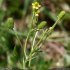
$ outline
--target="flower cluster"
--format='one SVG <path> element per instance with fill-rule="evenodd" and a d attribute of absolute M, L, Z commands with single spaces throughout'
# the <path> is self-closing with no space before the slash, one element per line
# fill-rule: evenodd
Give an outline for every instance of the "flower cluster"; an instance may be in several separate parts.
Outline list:
<path fill-rule="evenodd" d="M 38 2 L 34 2 L 33 4 L 32 2 L 32 6 L 35 16 L 39 16 L 40 10 L 39 10 L 41 6 Z"/>

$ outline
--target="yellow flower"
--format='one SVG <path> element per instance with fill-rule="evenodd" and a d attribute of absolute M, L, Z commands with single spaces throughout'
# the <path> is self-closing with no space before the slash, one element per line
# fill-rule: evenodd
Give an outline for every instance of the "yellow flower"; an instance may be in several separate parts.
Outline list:
<path fill-rule="evenodd" d="M 37 2 L 34 2 L 33 4 L 32 2 L 32 8 L 34 9 L 38 9 L 42 6 Z"/>
<path fill-rule="evenodd" d="M 40 11 L 38 9 L 35 13 L 35 16 L 39 16 Z"/>
<path fill-rule="evenodd" d="M 35 16 L 39 16 L 39 14 L 35 14 Z"/>
<path fill-rule="evenodd" d="M 40 10 L 41 5 L 37 2 L 36 2 L 32 3 L 32 5 L 33 11 L 35 16 L 39 16 Z"/>

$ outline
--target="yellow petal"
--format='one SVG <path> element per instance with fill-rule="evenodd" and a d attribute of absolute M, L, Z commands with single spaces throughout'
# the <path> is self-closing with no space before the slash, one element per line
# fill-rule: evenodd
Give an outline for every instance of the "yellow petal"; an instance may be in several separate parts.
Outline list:
<path fill-rule="evenodd" d="M 39 14 L 35 14 L 35 16 L 39 16 Z"/>

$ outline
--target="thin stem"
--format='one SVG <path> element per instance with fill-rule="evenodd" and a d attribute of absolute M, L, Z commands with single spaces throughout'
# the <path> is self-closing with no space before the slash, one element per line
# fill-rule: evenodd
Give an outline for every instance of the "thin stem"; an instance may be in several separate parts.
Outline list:
<path fill-rule="evenodd" d="M 27 59 L 26 49 L 27 45 L 28 37 L 29 39 L 30 33 L 35 29 L 31 29 L 28 34 L 25 42 L 24 51 L 25 58 Z"/>
<path fill-rule="evenodd" d="M 40 44 L 42 40 L 45 41 L 42 39 L 45 39 L 52 33 L 52 29 L 47 30 L 49 29 L 47 29 L 42 33 L 41 38 L 38 42 L 34 48 L 35 51 L 38 47 L 36 47 L 40 45 L 38 44 Z M 46 36 L 45 37 L 45 35 L 46 35 Z"/>
<path fill-rule="evenodd" d="M 38 34 L 38 30 L 35 34 L 35 36 L 33 42 L 31 49 L 32 51 L 35 44 L 36 41 L 35 41 Z"/>
<path fill-rule="evenodd" d="M 32 52 L 33 52 L 35 48 L 39 45 L 45 34 L 47 30 L 45 30 L 41 37 L 41 38 L 36 45 L 31 51 L 29 57 L 30 57 L 29 60 L 29 68 L 31 64 L 31 62 Z M 35 36 L 36 36 L 36 35 L 35 34 Z"/>
<path fill-rule="evenodd" d="M 32 45 L 30 54 L 29 55 L 29 68 L 31 64 L 31 60 L 33 48 L 35 44 L 35 40 L 38 33 L 38 31 L 37 31 L 34 37 Z M 35 27 L 36 24 L 34 23 L 37 23 L 38 19 L 39 18 L 35 17 L 35 14 L 33 10 L 32 18 L 32 22 L 31 25 L 32 23 L 31 28 Z"/>
<path fill-rule="evenodd" d="M 34 26 L 34 11 L 32 14 L 32 17 L 31 28 L 35 27 Z"/>
<path fill-rule="evenodd" d="M 38 32 L 38 30 L 35 34 L 32 45 L 30 54 L 29 55 L 29 68 L 31 64 L 32 55 L 33 49 L 33 48 L 35 44 L 35 40 L 37 36 Z"/>
<path fill-rule="evenodd" d="M 23 47 L 23 46 L 18 36 L 16 31 L 14 30 L 15 35 L 21 47 Z"/>
<path fill-rule="evenodd" d="M 18 40 L 21 47 L 23 47 L 23 46 L 20 41 L 16 31 L 14 30 L 16 36 Z M 25 69 L 25 62 L 23 57 L 23 69 Z"/>
<path fill-rule="evenodd" d="M 47 31 L 47 28 L 42 34 L 41 38 L 38 42 L 34 48 L 38 46 L 42 40 Z"/>
<path fill-rule="evenodd" d="M 23 57 L 23 69 L 25 69 L 25 62 Z"/>

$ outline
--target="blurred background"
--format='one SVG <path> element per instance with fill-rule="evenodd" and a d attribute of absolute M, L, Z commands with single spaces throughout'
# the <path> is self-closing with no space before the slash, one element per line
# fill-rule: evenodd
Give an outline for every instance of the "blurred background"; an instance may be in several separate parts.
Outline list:
<path fill-rule="evenodd" d="M 54 31 L 44 43 L 43 42 L 41 49 L 40 47 L 41 52 L 39 52 L 37 57 L 34 60 L 33 58 L 32 65 L 32 69 L 35 70 L 47 70 L 49 68 L 67 67 L 70 67 L 70 0 L 0 0 L 0 68 L 4 68 L 9 67 L 16 68 L 13 70 L 22 69 L 22 60 L 21 62 L 22 58 L 21 51 L 22 47 L 19 44 L 15 36 L 15 33 L 10 29 L 14 27 L 18 32 L 17 33 L 19 37 L 22 44 L 24 45 L 25 40 L 27 36 L 30 26 L 31 20 L 32 6 L 32 2 L 37 1 L 41 4 L 41 11 L 38 18 L 38 23 L 40 23 L 42 21 L 46 21 L 47 23 L 46 28 L 48 28 L 52 26 L 57 19 L 57 15 L 58 15 L 60 11 L 64 10 L 66 13 L 62 20 L 63 21 L 60 21 L 58 25 L 56 27 Z M 10 23 L 12 22 L 8 21 L 8 17 L 9 19 L 10 17 L 14 19 L 14 22 L 12 21 L 14 24 L 9 26 L 5 23 Z M 28 51 L 30 50 L 31 40 L 28 41 L 28 45 L 27 47 Z M 6 27 L 2 27 L 3 23 L 5 26 Z M 7 28 L 9 28 L 10 27 L 9 31 Z"/>

